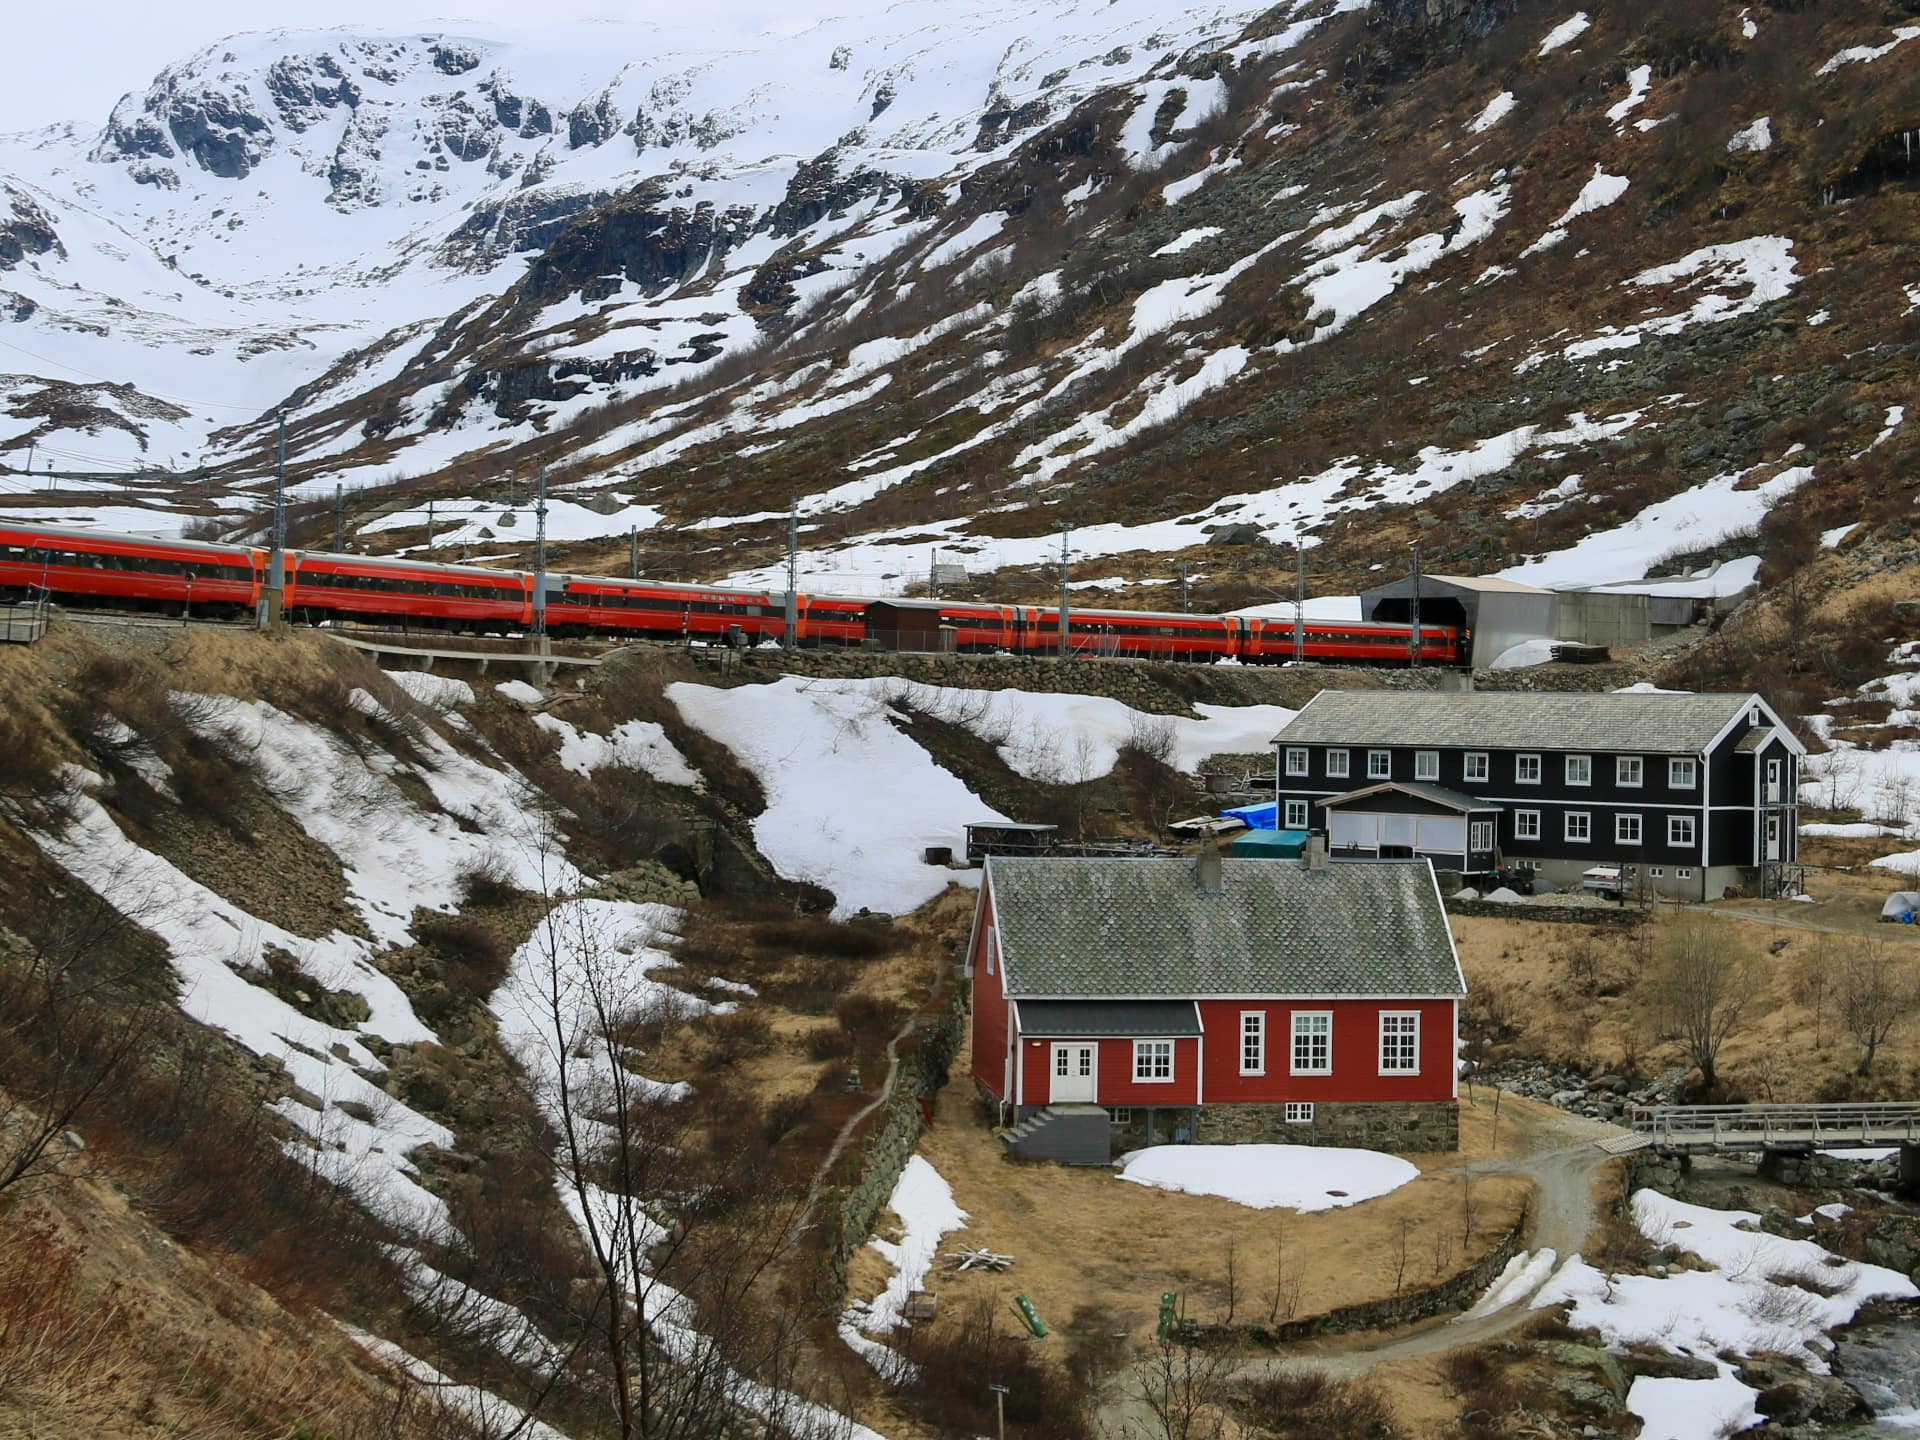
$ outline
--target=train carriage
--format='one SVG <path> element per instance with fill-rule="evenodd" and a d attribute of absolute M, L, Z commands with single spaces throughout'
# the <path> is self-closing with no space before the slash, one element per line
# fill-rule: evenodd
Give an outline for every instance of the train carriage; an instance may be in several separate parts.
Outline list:
<path fill-rule="evenodd" d="M 302 622 L 347 621 L 485 633 L 527 629 L 531 622 L 531 576 L 525 572 L 496 570 L 473 566 L 313 552 L 289 552 L 284 606 L 290 619 Z"/>
<path fill-rule="evenodd" d="M 1232 617 L 1177 613 L 1068 608 L 1068 650 L 1073 655 L 1182 661 L 1213 662 L 1236 654 L 1241 623 Z M 1041 609 L 1032 611 L 1020 648 L 1030 653 L 1059 654 L 1059 610 Z"/>
<path fill-rule="evenodd" d="M 751 642 L 782 637 L 785 627 L 784 596 L 776 598 L 766 593 L 589 575 L 549 577 L 558 584 L 549 594 L 547 621 L 550 633 L 585 635 L 610 632 L 665 638 L 724 640 L 735 627 Z"/>
<path fill-rule="evenodd" d="M 1308 619 L 1300 628 L 1300 658 L 1317 663 L 1351 663 L 1387 666 L 1408 664 L 1412 651 L 1412 627 L 1405 623 Z M 1249 617 L 1242 620 L 1244 628 L 1239 650 L 1240 658 L 1253 663 L 1283 663 L 1295 658 L 1296 625 L 1289 619 Z M 1467 637 L 1451 626 L 1421 625 L 1420 663 L 1436 665 L 1454 665 L 1466 663 Z"/>
<path fill-rule="evenodd" d="M 0 593 L 17 600 L 51 593 L 68 600 L 174 613 L 192 612 L 210 616 L 241 613 L 254 608 L 265 580 L 266 552 L 253 547 L 168 539 L 73 527 L 0 523 Z"/>

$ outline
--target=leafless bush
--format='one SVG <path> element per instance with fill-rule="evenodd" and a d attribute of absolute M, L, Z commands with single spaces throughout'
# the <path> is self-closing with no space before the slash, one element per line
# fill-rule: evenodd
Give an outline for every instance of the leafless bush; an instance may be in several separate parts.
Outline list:
<path fill-rule="evenodd" d="M 1909 965 L 1894 956 L 1880 940 L 1863 941 L 1841 964 L 1837 977 L 1836 1003 L 1842 1021 L 1862 1049 L 1855 1073 L 1863 1077 L 1870 1073 L 1876 1054 L 1899 1022 L 1911 1014 L 1920 999 Z"/>
<path fill-rule="evenodd" d="M 1328 1440 L 1332 1437 L 1360 1437 L 1395 1433 L 1395 1415 L 1383 1391 L 1371 1382 L 1355 1379 L 1336 1379 L 1319 1370 L 1287 1371 L 1249 1384 L 1242 1390 L 1238 1409 L 1265 1434 L 1280 1440 Z"/>
<path fill-rule="evenodd" d="M 462 907 L 497 908 L 510 904 L 524 893 L 516 883 L 513 868 L 504 857 L 496 852 L 489 852 L 463 863 L 456 869 L 454 878 Z"/>

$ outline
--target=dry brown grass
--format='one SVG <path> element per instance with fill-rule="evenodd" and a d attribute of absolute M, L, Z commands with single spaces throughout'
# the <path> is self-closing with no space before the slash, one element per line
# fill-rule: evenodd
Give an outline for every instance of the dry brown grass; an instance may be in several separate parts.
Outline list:
<path fill-rule="evenodd" d="M 142 1221 L 113 1190 L 89 1179 L 40 1190 L 0 1216 L 0 1434 L 46 1440 L 120 1440 L 136 1436 L 207 1440 L 281 1440 L 297 1434 L 346 1440 L 455 1440 L 473 1433 L 463 1421 L 423 1395 L 399 1386 L 329 1323 L 291 1316 L 263 1292 L 218 1265 L 168 1243 Z"/>
<path fill-rule="evenodd" d="M 1750 1101 L 1811 1100 L 1844 1079 L 1859 1056 L 1828 1000 L 1817 1028 L 1813 1010 L 1796 991 L 1795 974 L 1809 952 L 1824 939 L 1841 956 L 1868 939 L 1889 945 L 1897 963 L 1920 978 L 1920 937 L 1903 928 L 1877 925 L 1878 905 L 1889 883 L 1876 876 L 1813 871 L 1807 884 L 1818 902 L 1750 901 L 1656 911 L 1654 943 L 1682 920 L 1702 917 L 1763 966 L 1763 990 L 1720 1056 L 1720 1069 L 1727 1084 Z M 1590 930 L 1519 919 L 1455 915 L 1452 921 L 1473 1008 L 1497 1010 L 1511 1030 L 1488 1058 L 1538 1056 L 1602 1072 L 1652 1073 L 1685 1061 L 1678 1047 L 1653 1036 L 1635 1002 L 1643 952 L 1626 930 L 1607 927 Z M 1920 1015 L 1901 1022 L 1875 1062 L 1875 1074 L 1891 1086 L 1920 1084 Z M 1599 970 L 1611 980 L 1595 994 L 1582 981 L 1582 949 L 1596 953 Z"/>
<path fill-rule="evenodd" d="M 1463 1240 L 1461 1167 L 1496 1154 L 1491 1108 L 1462 1106 L 1462 1150 L 1456 1154 L 1410 1156 L 1422 1176 L 1393 1194 L 1351 1208 L 1307 1215 L 1249 1209 L 1223 1199 L 1172 1194 L 1119 1181 L 1108 1171 L 1015 1163 L 975 1114 L 964 1048 L 919 1151 L 952 1184 L 957 1203 L 970 1214 L 965 1241 L 1015 1256 L 1015 1267 L 1005 1274 L 935 1272 L 943 1311 L 985 1296 L 1004 1306 L 1016 1292 L 1026 1293 L 1069 1348 L 1076 1338 L 1074 1311 L 1105 1316 L 1100 1324 L 1125 1331 L 1137 1346 L 1149 1342 L 1161 1292 L 1179 1291 L 1194 1319 L 1215 1320 L 1226 1312 L 1226 1257 L 1231 1246 L 1235 1265 L 1235 1321 L 1264 1324 L 1270 1309 L 1277 1261 L 1300 1275 L 1296 1318 L 1394 1294 L 1394 1250 L 1403 1220 L 1408 1226 L 1406 1288 L 1432 1283 L 1436 1273 L 1450 1276 L 1484 1254 L 1520 1213 L 1532 1187 L 1513 1175 L 1474 1177 L 1472 1239 Z M 1511 1108 L 1502 1116 L 1497 1153 L 1511 1153 L 1520 1139 Z M 877 1276 L 863 1266 L 861 1274 L 877 1291 Z"/>

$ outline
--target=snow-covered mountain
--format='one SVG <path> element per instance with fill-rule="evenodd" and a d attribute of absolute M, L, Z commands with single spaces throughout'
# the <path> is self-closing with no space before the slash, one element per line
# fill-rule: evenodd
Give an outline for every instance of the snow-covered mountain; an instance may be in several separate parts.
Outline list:
<path fill-rule="evenodd" d="M 601 331 L 635 323 L 651 365 L 708 354 L 753 332 L 745 288 L 795 235 L 855 231 L 841 268 L 862 265 L 924 231 L 909 210 L 1088 96 L 1234 37 L 1260 4 L 1209 4 L 1173 12 L 1151 0 L 969 4 L 906 0 L 879 19 L 835 21 L 733 50 L 687 50 L 683 33 L 641 24 L 588 24 L 518 41 L 429 33 L 268 32 L 225 39 L 160 72 L 145 92 L 125 96 L 99 133 L 64 128 L 0 140 L 0 308 L 13 378 L 0 407 L 13 413 L 0 442 L 18 450 L 28 435 L 72 462 L 199 460 L 213 433 L 259 415 L 351 355 L 328 391 L 365 389 L 420 354 L 439 323 L 501 294 L 583 213 L 616 200 L 636 232 L 622 268 L 551 296 L 560 307 L 609 315 Z M 661 295 L 701 276 L 717 282 L 695 303 Z M 571 357 L 620 356 L 625 340 Z M 46 412 L 75 408 L 71 426 Z M 800 293 L 831 283 L 811 275 Z"/>
<path fill-rule="evenodd" d="M 1871 569 L 1907 522 L 1911 376 L 1920 365 L 1920 286 L 1910 266 L 1920 27 L 1848 7 L 1758 7 L 1727 0 L 1573 9 L 1561 0 L 1287 0 L 1174 9 L 1154 0 L 907 1 L 885 12 L 707 53 L 647 26 L 580 26 L 534 44 L 436 34 L 249 36 L 210 47 L 121 103 L 101 133 L 43 132 L 0 145 L 0 351 L 19 372 L 0 401 L 0 448 L 129 463 L 178 456 L 257 476 L 284 404 L 295 480 L 308 492 L 403 479 L 354 525 L 369 548 L 420 546 L 431 496 L 443 545 L 509 560 L 525 550 L 524 481 L 543 464 L 569 501 L 566 564 L 621 567 L 635 526 L 648 574 L 779 583 L 787 502 L 804 514 L 801 574 L 809 587 L 895 593 L 939 550 L 1008 595 L 1036 593 L 1066 520 L 1079 574 L 1165 606 L 1184 562 L 1205 605 L 1252 604 L 1292 581 L 1285 545 L 1313 547 L 1316 590 L 1350 593 L 1417 539 L 1432 564 L 1553 584 L 1635 582 L 1659 566 L 1733 564 L 1701 593 L 1749 584 L 1845 525 Z M 121 522 L 168 526 L 219 495 L 170 496 L 166 481 Z"/>

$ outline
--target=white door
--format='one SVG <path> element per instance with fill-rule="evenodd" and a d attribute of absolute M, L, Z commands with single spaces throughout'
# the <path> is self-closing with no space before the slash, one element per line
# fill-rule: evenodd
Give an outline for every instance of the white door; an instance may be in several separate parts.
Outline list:
<path fill-rule="evenodd" d="M 1765 798 L 1768 803 L 1778 803 L 1781 798 L 1782 761 L 1778 759 L 1768 759 L 1766 766 L 1766 775 Z"/>
<path fill-rule="evenodd" d="M 1778 861 L 1781 857 L 1781 837 L 1780 820 L 1777 815 L 1769 815 L 1767 819 L 1766 838 L 1766 859 Z"/>
<path fill-rule="evenodd" d="M 1048 1103 L 1094 1103 L 1097 1097 L 1097 1046 L 1090 1043 L 1056 1044 L 1052 1048 L 1052 1077 Z"/>

